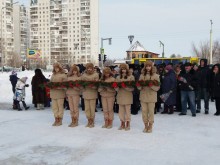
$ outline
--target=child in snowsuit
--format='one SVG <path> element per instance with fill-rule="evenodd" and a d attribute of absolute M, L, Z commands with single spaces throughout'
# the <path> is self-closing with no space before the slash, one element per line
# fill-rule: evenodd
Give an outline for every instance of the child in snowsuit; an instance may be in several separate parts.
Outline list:
<path fill-rule="evenodd" d="M 22 102 L 23 106 L 26 109 L 24 110 L 28 110 L 30 108 L 26 105 L 25 100 L 25 87 L 29 87 L 28 83 L 27 85 L 26 83 L 27 77 L 22 77 L 22 78 L 18 80 L 17 84 L 16 84 L 14 97 L 15 103 L 19 112 L 20 111 L 22 110 L 20 106 L 20 101 Z"/>

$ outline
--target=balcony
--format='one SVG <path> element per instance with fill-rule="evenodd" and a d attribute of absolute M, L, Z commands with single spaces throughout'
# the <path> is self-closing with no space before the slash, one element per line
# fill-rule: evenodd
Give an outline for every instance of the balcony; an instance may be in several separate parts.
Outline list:
<path fill-rule="evenodd" d="M 38 43 L 33 43 L 31 44 L 32 46 L 30 47 L 37 49 L 38 49 L 39 46 Z"/>
<path fill-rule="evenodd" d="M 63 40 L 64 38 L 67 39 L 68 37 L 68 35 L 67 34 L 63 34 L 62 36 Z"/>
<path fill-rule="evenodd" d="M 57 27 L 58 27 L 62 25 L 61 23 L 56 21 L 57 22 L 51 22 L 50 26 Z"/>
<path fill-rule="evenodd" d="M 32 40 L 31 42 L 32 44 L 36 44 L 39 43 L 38 40 Z"/>
<path fill-rule="evenodd" d="M 38 40 L 39 37 L 37 36 L 31 36 L 31 38 L 29 39 L 34 40 Z"/>
<path fill-rule="evenodd" d="M 21 33 L 21 36 L 27 36 L 27 33 Z"/>
<path fill-rule="evenodd" d="M 38 37 L 38 33 L 34 32 L 36 33 L 32 33 L 31 36 L 36 37 Z"/>
<path fill-rule="evenodd" d="M 57 37 L 59 35 L 60 35 L 58 30 L 54 30 L 50 32 L 50 34 Z"/>
<path fill-rule="evenodd" d="M 62 48 L 68 48 L 68 43 L 62 43 Z"/>
<path fill-rule="evenodd" d="M 52 45 L 51 48 L 51 52 L 61 52 L 63 51 L 59 48 L 52 48 Z"/>
<path fill-rule="evenodd" d="M 50 14 L 51 18 L 60 18 L 61 16 L 61 14 L 51 14 L 51 16 Z"/>
<path fill-rule="evenodd" d="M 81 25 L 90 25 L 90 21 L 87 21 L 83 20 L 82 22 L 81 20 Z"/>
<path fill-rule="evenodd" d="M 35 16 L 33 15 L 38 15 L 37 9 L 36 11 L 34 10 L 35 11 L 30 11 L 30 15 L 33 16 L 31 15 Z"/>
<path fill-rule="evenodd" d="M 31 24 L 31 28 L 35 28 L 38 27 L 38 24 Z"/>
<path fill-rule="evenodd" d="M 62 9 L 60 5 L 53 5 L 50 7 L 50 10 L 55 11 L 59 10 L 57 11 L 62 10 Z"/>
<path fill-rule="evenodd" d="M 51 48 L 61 48 L 63 46 L 60 44 L 51 44 Z"/>
<path fill-rule="evenodd" d="M 62 22 L 67 22 L 69 20 L 66 18 L 62 18 Z"/>

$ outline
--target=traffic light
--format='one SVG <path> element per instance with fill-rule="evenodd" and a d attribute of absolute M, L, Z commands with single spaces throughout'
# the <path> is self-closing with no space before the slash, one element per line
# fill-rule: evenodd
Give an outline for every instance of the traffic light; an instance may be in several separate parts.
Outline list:
<path fill-rule="evenodd" d="M 107 60 L 107 55 L 104 55 L 103 63 L 104 62 Z"/>
<path fill-rule="evenodd" d="M 99 54 L 98 59 L 100 62 L 101 60 L 101 54 Z"/>

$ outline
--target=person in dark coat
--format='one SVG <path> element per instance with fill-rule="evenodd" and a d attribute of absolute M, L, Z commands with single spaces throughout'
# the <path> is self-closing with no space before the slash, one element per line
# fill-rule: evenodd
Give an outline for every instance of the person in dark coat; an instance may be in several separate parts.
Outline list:
<path fill-rule="evenodd" d="M 19 78 L 17 76 L 17 72 L 16 71 L 12 71 L 11 75 L 9 77 L 10 82 L 11 82 L 13 94 L 15 93 L 15 89 L 17 82 Z M 17 109 L 17 105 L 15 100 L 13 98 L 13 109 Z"/>
<path fill-rule="evenodd" d="M 214 65 L 213 69 L 213 73 L 212 74 L 210 83 L 211 85 L 211 93 L 215 100 L 216 111 L 217 112 L 213 115 L 220 116 L 220 68 L 219 64 L 215 64 L 217 65 Z"/>
<path fill-rule="evenodd" d="M 201 109 L 201 101 L 202 95 L 204 98 L 204 104 L 205 114 L 208 114 L 209 112 L 209 90 L 207 89 L 211 88 L 209 86 L 210 72 L 209 68 L 207 64 L 207 59 L 201 59 L 200 62 L 199 69 L 198 67 L 199 80 L 198 84 L 199 86 L 198 90 L 197 103 L 197 111 L 195 112 L 200 113 Z"/>
<path fill-rule="evenodd" d="M 46 93 L 45 89 L 40 87 L 39 85 L 43 84 L 47 81 L 41 70 L 42 69 L 36 69 L 35 71 L 35 75 L 33 77 L 31 82 L 32 86 L 32 93 L 33 99 L 33 103 L 37 109 L 38 110 L 42 110 L 44 109 L 44 105 L 46 101 Z"/>
<path fill-rule="evenodd" d="M 99 103 L 99 108 L 102 108 L 102 104 L 101 97 L 100 93 L 98 93 L 98 98 L 96 100 L 96 105 L 97 107 Z M 94 70 L 99 76 L 99 79 L 101 79 L 102 75 L 100 68 L 97 66 L 96 67 L 95 65 Z M 97 108 L 96 107 L 95 112 L 97 112 Z"/>
<path fill-rule="evenodd" d="M 140 108 L 140 104 L 139 99 L 140 91 L 136 88 L 138 87 L 134 87 L 134 91 L 132 92 L 133 94 L 133 103 L 131 105 L 131 114 L 133 115 L 137 115 Z M 129 64 L 130 69 L 129 69 L 132 75 L 134 76 L 136 82 L 137 80 L 138 82 L 140 75 L 140 74 L 136 68 L 134 66 L 130 65 Z"/>
<path fill-rule="evenodd" d="M 179 83 L 177 84 L 180 86 L 181 94 L 181 100 L 182 112 L 178 115 L 186 115 L 187 111 L 187 103 L 189 99 L 190 105 L 190 109 L 193 117 L 196 117 L 195 97 L 195 91 L 197 87 L 198 81 L 197 76 L 195 76 L 193 69 L 192 71 L 192 67 L 191 63 L 185 63 L 185 69 L 182 71 L 181 72 L 178 78 Z"/>
<path fill-rule="evenodd" d="M 16 71 L 12 71 L 11 76 L 10 74 L 9 79 L 12 85 L 12 90 L 14 94 L 15 92 L 15 87 L 19 78 L 17 76 L 17 72 Z"/>
<path fill-rule="evenodd" d="M 202 94 L 198 93 L 201 91 L 199 91 L 200 87 L 200 85 L 198 82 L 197 87 L 195 90 L 195 100 L 197 109 L 200 109 L 201 105 L 201 103 L 200 96 L 198 96 Z M 195 77 L 196 76 L 198 80 L 199 83 L 200 81 L 201 76 L 200 78 L 199 68 L 197 64 L 193 64 L 193 69 Z"/>
<path fill-rule="evenodd" d="M 177 84 L 179 84 L 178 79 L 179 76 L 181 71 L 181 67 L 178 63 L 175 67 L 174 71 L 175 69 L 175 71 L 177 83 L 176 94 L 176 110 L 174 111 L 181 112 L 181 95 L 180 86 Z"/>
<path fill-rule="evenodd" d="M 160 97 L 160 96 L 162 93 L 162 86 L 165 73 L 164 68 L 165 68 L 163 64 L 162 64 L 158 66 L 157 73 L 159 75 L 160 81 L 160 88 L 157 92 L 157 102 L 155 104 L 155 114 L 158 112 L 160 112 L 162 101 Z"/>
<path fill-rule="evenodd" d="M 119 76 L 119 70 L 120 70 L 118 66 L 116 66 L 112 72 L 113 74 L 114 79 L 115 78 Z M 115 98 L 114 108 L 114 112 L 117 113 L 118 113 L 119 109 L 119 104 L 118 106 L 117 101 Z"/>
<path fill-rule="evenodd" d="M 176 103 L 176 76 L 174 71 L 171 65 L 167 65 L 165 68 L 165 71 L 166 73 L 163 80 L 162 89 L 162 93 L 164 94 L 170 92 L 170 94 L 168 98 L 164 103 L 164 112 L 163 110 L 162 114 L 168 113 L 169 114 L 173 114 L 174 110 L 174 106 Z"/>

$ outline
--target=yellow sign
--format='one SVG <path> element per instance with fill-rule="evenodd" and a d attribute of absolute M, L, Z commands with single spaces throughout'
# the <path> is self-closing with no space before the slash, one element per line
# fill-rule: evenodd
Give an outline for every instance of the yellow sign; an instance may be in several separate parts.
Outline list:
<path fill-rule="evenodd" d="M 32 49 L 28 49 L 27 52 L 27 58 L 32 59 L 38 59 L 42 57 L 42 53 L 41 50 Z"/>

